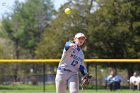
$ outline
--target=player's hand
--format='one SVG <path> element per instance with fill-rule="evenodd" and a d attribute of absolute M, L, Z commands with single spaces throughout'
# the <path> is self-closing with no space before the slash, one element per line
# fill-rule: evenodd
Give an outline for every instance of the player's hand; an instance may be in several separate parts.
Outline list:
<path fill-rule="evenodd" d="M 92 77 L 92 75 L 88 75 L 90 74 L 86 75 L 82 78 L 82 86 L 87 85 L 89 84 Z"/>
<path fill-rule="evenodd" d="M 73 43 L 71 43 L 70 46 L 71 48 L 76 49 L 77 47 L 77 45 Z"/>

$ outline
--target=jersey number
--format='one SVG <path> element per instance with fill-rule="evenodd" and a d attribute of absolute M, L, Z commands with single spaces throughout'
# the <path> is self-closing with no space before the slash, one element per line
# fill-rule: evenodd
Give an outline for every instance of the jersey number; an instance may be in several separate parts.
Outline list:
<path fill-rule="evenodd" d="M 72 60 L 74 61 L 70 64 L 74 66 L 78 64 L 78 61 Z"/>

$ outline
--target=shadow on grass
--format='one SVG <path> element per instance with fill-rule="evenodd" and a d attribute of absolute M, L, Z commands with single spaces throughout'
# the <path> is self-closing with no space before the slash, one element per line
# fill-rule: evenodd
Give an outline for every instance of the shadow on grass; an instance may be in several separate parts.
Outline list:
<path fill-rule="evenodd" d="M 0 86 L 0 90 L 25 90 L 25 88 L 16 88 L 8 87 L 4 87 Z"/>
<path fill-rule="evenodd" d="M 39 90 L 40 88 L 40 86 L 26 85 L 0 85 L 0 90 Z"/>

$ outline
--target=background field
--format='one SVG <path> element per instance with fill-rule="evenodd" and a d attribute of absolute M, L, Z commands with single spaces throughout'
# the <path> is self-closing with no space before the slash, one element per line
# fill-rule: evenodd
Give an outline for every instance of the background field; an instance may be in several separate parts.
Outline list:
<path fill-rule="evenodd" d="M 55 90 L 46 90 L 46 92 L 44 92 L 40 90 L 1 90 L 0 93 L 55 93 Z M 97 90 L 99 91 L 93 90 L 80 90 L 80 92 L 78 93 L 121 93 L 119 92 L 124 93 L 132 93 L 134 92 L 131 90 L 122 90 L 112 91 L 114 92 L 107 90 Z M 135 91 L 134 93 L 140 93 L 140 91 Z M 67 93 L 69 93 L 68 90 Z"/>
<path fill-rule="evenodd" d="M 55 85 L 46 85 L 45 90 L 46 88 L 45 92 L 43 90 L 43 86 L 41 85 L 34 86 L 32 85 L 4 85 L 6 86 L 1 85 L 0 88 L 0 93 L 50 93 L 55 93 Z M 115 91 L 113 91 L 102 89 L 94 90 L 96 89 L 87 89 L 81 90 L 80 88 L 80 93 L 121 93 L 119 92 L 124 93 L 132 93 L 132 92 L 136 93 L 140 93 L 140 91 L 138 91 L 138 90 L 134 92 L 134 91 L 127 89 L 123 89 Z M 67 89 L 67 93 L 70 93 L 68 91 Z"/>
<path fill-rule="evenodd" d="M 0 0 L 0 9 L 4 8 L 10 10 L 10 12 L 6 11 L 2 16 L 4 17 L 0 21 L 0 86 L 0 93 L 43 93 L 44 89 L 43 84 L 46 84 L 45 90 L 46 89 L 45 93 L 55 93 L 55 85 L 47 85 L 55 83 L 55 78 L 59 60 L 57 62 L 53 60 L 48 62 L 39 61 L 39 59 L 60 59 L 66 42 L 73 38 L 75 34 L 80 32 L 84 33 L 87 38 L 86 42 L 82 48 L 86 59 L 93 59 L 92 62 L 85 63 L 88 73 L 92 74 L 94 78 L 91 81 L 90 88 L 87 90 L 81 90 L 80 93 L 111 93 L 109 90 L 105 90 L 105 79 L 111 71 L 115 71 L 122 78 L 121 85 L 121 90 L 116 91 L 112 93 L 132 93 L 129 89 L 129 80 L 135 71 L 140 74 L 140 9 L 140 0 L 66 0 L 63 5 L 62 4 L 58 10 L 55 9 L 54 5 L 58 3 L 53 2 L 55 0 L 22 0 L 23 2 L 18 2 L 21 0 L 17 0 L 11 9 L 5 1 L 14 1 L 16 0 Z M 67 15 L 63 12 L 67 7 L 71 8 L 71 14 Z M 99 87 L 98 91 L 94 90 L 96 85 Z M 37 60 L 34 64 L 31 59 Z M 114 62 L 110 61 L 107 62 L 108 59 L 114 60 Z M 96 61 L 102 58 L 102 62 L 97 61 Z M 124 61 L 122 62 L 115 59 L 120 59 Z M 6 63 L 6 60 L 9 60 L 9 63 Z M 79 78 L 83 77 L 79 74 Z M 58 2 L 64 0 L 57 0 Z M 20 62 L 14 60 L 20 60 L 21 64 Z M 135 93 L 140 92 L 140 91 L 136 91 Z M 22 60 L 26 60 L 26 62 Z"/>

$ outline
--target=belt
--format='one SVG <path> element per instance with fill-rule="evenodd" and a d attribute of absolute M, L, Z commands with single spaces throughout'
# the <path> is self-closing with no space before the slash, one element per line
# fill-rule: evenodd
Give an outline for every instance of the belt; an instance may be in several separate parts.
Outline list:
<path fill-rule="evenodd" d="M 73 72 L 71 70 L 60 67 L 58 67 L 58 70 L 68 71 L 69 72 Z"/>

